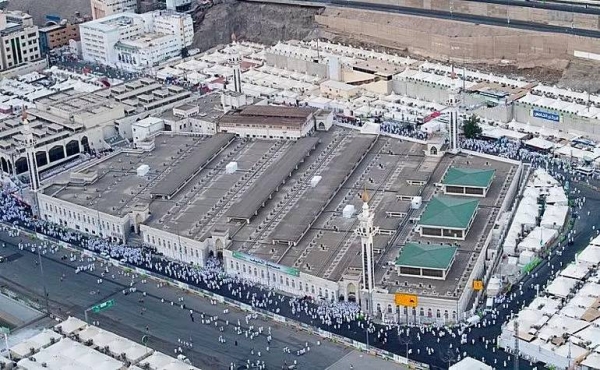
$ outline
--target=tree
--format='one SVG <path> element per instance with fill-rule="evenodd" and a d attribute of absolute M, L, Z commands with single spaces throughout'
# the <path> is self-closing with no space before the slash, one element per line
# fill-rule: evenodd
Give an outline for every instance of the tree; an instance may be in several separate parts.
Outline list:
<path fill-rule="evenodd" d="M 480 120 L 476 115 L 471 115 L 470 117 L 465 120 L 463 124 L 463 128 L 464 136 L 468 139 L 475 138 L 479 136 L 482 132 L 482 130 L 479 124 Z"/>

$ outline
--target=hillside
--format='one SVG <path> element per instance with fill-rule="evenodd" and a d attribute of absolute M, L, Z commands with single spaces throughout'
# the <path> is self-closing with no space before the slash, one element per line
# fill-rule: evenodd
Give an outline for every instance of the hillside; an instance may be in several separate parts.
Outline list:
<path fill-rule="evenodd" d="M 316 27 L 314 16 L 322 11 L 322 9 L 241 2 L 236 0 L 222 0 L 205 11 L 195 14 L 196 31 L 193 46 L 205 50 L 220 44 L 230 43 L 231 35 L 235 34 L 238 40 L 244 40 L 269 44 L 273 44 L 280 40 L 303 39 L 313 32 Z"/>
<path fill-rule="evenodd" d="M 91 13 L 90 2 L 89 0 L 10 0 L 7 10 L 22 10 L 29 13 L 33 17 L 36 24 L 43 24 L 46 14 L 58 14 L 65 18 L 70 18 L 74 16 L 75 12 L 79 11 L 81 15 L 89 14 Z"/>

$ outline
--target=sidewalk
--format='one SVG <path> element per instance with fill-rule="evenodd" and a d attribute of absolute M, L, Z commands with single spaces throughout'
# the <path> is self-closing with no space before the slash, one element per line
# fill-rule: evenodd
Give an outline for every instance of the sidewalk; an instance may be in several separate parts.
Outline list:
<path fill-rule="evenodd" d="M 327 368 L 327 370 L 346 370 L 350 369 L 371 370 L 387 370 L 408 369 L 408 367 L 391 361 L 387 361 L 378 357 L 362 353 L 358 351 L 354 350 L 332 365 Z"/>

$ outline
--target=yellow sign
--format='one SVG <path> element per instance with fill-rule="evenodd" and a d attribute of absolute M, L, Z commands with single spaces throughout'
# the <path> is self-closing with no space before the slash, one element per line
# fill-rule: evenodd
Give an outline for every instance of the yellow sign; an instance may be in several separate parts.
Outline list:
<path fill-rule="evenodd" d="M 475 291 L 479 291 L 483 290 L 483 281 L 481 280 L 474 280 L 473 283 L 473 288 Z"/>
<path fill-rule="evenodd" d="M 411 294 L 396 293 L 395 296 L 395 304 L 398 306 L 413 307 L 417 307 L 418 303 L 418 296 Z"/>

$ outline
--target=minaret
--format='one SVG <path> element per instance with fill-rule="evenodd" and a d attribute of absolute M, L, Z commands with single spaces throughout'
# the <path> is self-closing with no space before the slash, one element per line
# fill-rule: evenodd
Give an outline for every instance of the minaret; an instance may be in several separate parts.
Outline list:
<path fill-rule="evenodd" d="M 455 154 L 460 151 L 460 147 L 458 137 L 458 130 L 459 126 L 458 121 L 459 114 L 458 105 L 458 96 L 460 92 L 460 87 L 459 83 L 456 78 L 456 75 L 454 71 L 454 67 L 452 65 L 451 80 L 451 85 L 448 91 L 448 103 L 449 107 L 448 110 L 449 118 L 448 123 L 449 145 L 449 151 Z"/>
<path fill-rule="evenodd" d="M 373 243 L 373 237 L 378 230 L 378 228 L 373 228 L 373 222 L 374 214 L 370 211 L 368 203 L 369 196 L 365 187 L 362 196 L 363 205 L 362 208 L 362 212 L 358 217 L 360 224 L 358 229 L 356 232 L 361 239 L 362 263 L 362 276 L 363 290 L 371 293 L 374 288 L 374 266 Z"/>
<path fill-rule="evenodd" d="M 233 77 L 234 91 L 238 93 L 242 93 L 242 86 L 241 74 L 240 59 L 241 59 L 238 54 L 234 56 L 233 65 Z"/>
<path fill-rule="evenodd" d="M 25 150 L 29 173 L 31 190 L 36 193 L 39 190 L 40 184 L 39 176 L 35 154 L 35 143 L 33 133 L 31 127 L 27 118 L 27 112 L 24 106 L 22 112 L 22 119 L 23 129 L 22 133 L 25 138 Z"/>

